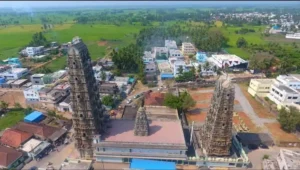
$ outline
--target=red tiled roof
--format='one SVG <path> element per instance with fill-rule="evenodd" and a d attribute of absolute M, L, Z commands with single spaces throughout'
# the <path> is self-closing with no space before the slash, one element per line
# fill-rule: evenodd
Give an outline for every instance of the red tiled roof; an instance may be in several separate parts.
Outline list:
<path fill-rule="evenodd" d="M 22 156 L 22 153 L 17 151 L 14 149 L 3 146 L 0 145 L 0 166 L 8 167 L 11 164 L 15 161 Z"/>
<path fill-rule="evenodd" d="M 152 93 L 147 93 L 145 94 L 144 105 L 160 106 L 163 106 L 164 98 L 164 94 L 159 92 L 150 92 Z"/>
<path fill-rule="evenodd" d="M 8 129 L 7 131 L 6 129 L 2 136 L 0 140 L 1 143 L 9 146 L 17 148 L 18 147 L 23 143 L 32 137 L 34 135 L 31 133 L 29 133 L 17 130 L 18 129 Z"/>
<path fill-rule="evenodd" d="M 35 135 L 42 138 L 46 138 L 45 139 L 52 135 L 52 134 L 58 130 L 57 128 L 45 125 L 32 123 L 19 122 L 15 127 L 17 129 L 21 131 L 22 131 L 34 134 Z"/>

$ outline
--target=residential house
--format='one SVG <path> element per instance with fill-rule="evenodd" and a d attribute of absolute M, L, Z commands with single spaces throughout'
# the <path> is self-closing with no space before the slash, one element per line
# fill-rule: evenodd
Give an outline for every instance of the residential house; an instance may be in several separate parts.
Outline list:
<path fill-rule="evenodd" d="M 119 92 L 118 85 L 115 83 L 100 83 L 99 88 L 100 95 L 115 95 Z"/>
<path fill-rule="evenodd" d="M 22 67 L 22 63 L 21 62 L 19 59 L 20 58 L 9 58 L 5 60 L 2 61 L 5 63 L 14 68 L 21 68 Z"/>
<path fill-rule="evenodd" d="M 181 52 L 180 50 L 174 49 L 170 49 L 169 52 L 169 57 L 175 57 L 180 59 L 184 59 L 184 57 Z"/>
<path fill-rule="evenodd" d="M 39 90 L 43 88 L 45 86 L 41 85 L 32 85 L 34 86 L 30 86 L 30 87 L 23 90 L 23 92 L 26 102 L 36 102 L 40 101 L 40 99 Z"/>
<path fill-rule="evenodd" d="M 71 103 L 70 99 L 70 95 L 68 95 L 63 101 L 58 104 L 57 109 L 58 111 L 63 112 L 72 112 L 72 108 L 70 103 Z"/>
<path fill-rule="evenodd" d="M 280 75 L 275 79 L 278 81 L 279 81 L 285 85 L 289 87 L 297 90 L 300 89 L 300 74 L 292 74 L 288 75 Z"/>
<path fill-rule="evenodd" d="M 45 75 L 46 74 L 34 74 L 30 77 L 32 85 L 44 85 L 43 78 Z"/>
<path fill-rule="evenodd" d="M 274 81 L 270 88 L 270 92 L 267 96 L 268 98 L 277 104 L 277 108 L 279 109 L 283 107 L 281 106 L 285 107 L 292 103 L 300 104 L 300 92 L 287 86 L 278 81 Z"/>
<path fill-rule="evenodd" d="M 249 93 L 254 97 L 256 96 L 261 97 L 265 97 L 269 94 L 271 86 L 275 80 L 276 79 L 251 79 L 250 84 L 249 82 L 248 93 Z"/>
<path fill-rule="evenodd" d="M 16 150 L 15 149 L 0 145 L 0 169 L 15 169 L 20 170 L 26 163 L 27 162 L 31 160 L 31 159 L 28 158 L 27 154 L 24 153 Z"/>
<path fill-rule="evenodd" d="M 153 50 L 153 52 L 155 55 L 156 60 L 167 60 L 169 56 L 168 57 L 169 49 L 166 47 L 154 47 Z"/>
<path fill-rule="evenodd" d="M 172 40 L 165 40 L 165 47 L 169 49 L 169 50 L 173 49 L 176 50 L 177 48 L 177 46 L 176 41 Z"/>
<path fill-rule="evenodd" d="M 19 79 L 24 76 L 26 76 L 29 72 L 30 71 L 26 68 L 20 68 L 4 67 L 7 69 L 1 69 L 0 72 L 0 76 L 1 78 L 5 78 L 7 80 L 15 80 Z"/>
<path fill-rule="evenodd" d="M 187 42 L 183 42 L 182 45 L 182 51 L 183 55 L 186 55 L 195 54 L 196 51 L 194 45 L 191 43 Z"/>
<path fill-rule="evenodd" d="M 29 133 L 34 134 L 35 137 L 41 139 L 41 140 L 45 140 L 49 138 L 49 136 L 50 136 L 59 129 L 54 127 L 42 124 L 32 123 L 19 122 L 15 127 L 14 125 L 14 129 L 16 129 L 20 131 L 23 131 Z"/>
<path fill-rule="evenodd" d="M 21 150 L 27 153 L 29 157 L 36 159 L 40 157 L 40 155 L 43 155 L 49 153 L 51 149 L 51 144 L 49 142 L 45 141 L 43 141 L 35 139 L 30 139 L 29 141 L 24 144 L 21 148 Z"/>
<path fill-rule="evenodd" d="M 149 62 L 145 64 L 144 72 L 148 74 L 156 74 L 157 68 L 155 63 L 153 62 Z"/>
<path fill-rule="evenodd" d="M 20 79 L 15 81 L 11 84 L 12 88 L 20 88 L 29 81 L 26 79 Z"/>
<path fill-rule="evenodd" d="M 196 56 L 196 60 L 201 63 L 205 63 L 207 61 L 207 57 L 206 53 L 202 52 L 197 52 Z"/>
<path fill-rule="evenodd" d="M 1 144 L 4 145 L 15 148 L 18 148 L 23 144 L 33 137 L 33 134 L 17 130 L 18 129 L 8 129 L 4 131 L 0 139 Z"/>
<path fill-rule="evenodd" d="M 62 84 L 58 85 L 53 88 L 49 87 L 45 87 L 43 88 L 39 91 L 40 101 L 41 104 L 49 109 L 55 109 L 61 101 L 63 101 L 70 93 L 70 88 L 69 84 L 63 83 L 65 84 Z"/>
<path fill-rule="evenodd" d="M 27 56 L 31 57 L 36 55 L 40 55 L 44 53 L 44 46 L 40 46 L 38 47 L 28 47 L 25 49 Z"/>
<path fill-rule="evenodd" d="M 248 62 L 235 55 L 227 54 L 219 54 L 217 55 L 213 55 L 209 58 L 207 60 L 211 63 L 219 68 L 224 69 L 228 69 L 232 71 L 243 71 L 247 69 L 248 67 Z"/>
<path fill-rule="evenodd" d="M 186 61 L 175 61 L 174 64 L 173 69 L 173 73 L 174 77 L 178 76 L 179 72 L 179 68 L 182 67 L 183 71 L 183 72 L 187 72 L 189 70 L 185 62 Z"/>
<path fill-rule="evenodd" d="M 151 62 L 154 62 L 155 60 L 155 55 L 153 55 L 151 51 L 144 51 L 143 60 L 144 64 Z"/>

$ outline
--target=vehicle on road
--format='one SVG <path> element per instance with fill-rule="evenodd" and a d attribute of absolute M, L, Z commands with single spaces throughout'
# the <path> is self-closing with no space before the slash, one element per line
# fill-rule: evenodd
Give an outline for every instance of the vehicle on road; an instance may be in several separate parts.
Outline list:
<path fill-rule="evenodd" d="M 132 99 L 127 99 L 127 104 L 130 104 L 132 101 Z"/>
<path fill-rule="evenodd" d="M 142 94 L 138 94 L 134 96 L 134 99 L 136 99 L 140 97 L 141 95 Z"/>

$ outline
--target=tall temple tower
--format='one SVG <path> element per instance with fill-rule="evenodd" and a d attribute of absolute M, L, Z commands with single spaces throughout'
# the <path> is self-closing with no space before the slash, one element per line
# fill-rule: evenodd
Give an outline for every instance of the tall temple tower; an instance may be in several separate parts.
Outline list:
<path fill-rule="evenodd" d="M 91 60 L 89 54 L 88 50 L 86 46 L 78 36 L 72 39 L 72 44 L 68 51 L 68 67 L 69 81 L 71 88 L 71 106 L 73 110 L 72 120 L 75 133 L 75 145 L 79 152 L 81 158 L 87 159 L 91 159 L 93 156 L 93 151 L 92 144 L 94 135 L 99 135 L 105 131 L 104 120 L 104 109 L 101 103 L 98 89 L 92 68 Z"/>
<path fill-rule="evenodd" d="M 134 135 L 137 136 L 148 136 L 149 134 L 149 126 L 147 118 L 146 112 L 144 107 L 140 107 L 137 113 L 135 121 L 134 131 Z"/>
<path fill-rule="evenodd" d="M 201 134 L 201 146 L 204 152 L 208 156 L 226 156 L 230 155 L 230 151 L 232 136 L 232 120 L 233 114 L 234 100 L 235 94 L 234 87 L 230 80 L 222 76 L 217 82 L 215 88 L 209 111 L 206 118 L 205 123 L 200 132 Z"/>

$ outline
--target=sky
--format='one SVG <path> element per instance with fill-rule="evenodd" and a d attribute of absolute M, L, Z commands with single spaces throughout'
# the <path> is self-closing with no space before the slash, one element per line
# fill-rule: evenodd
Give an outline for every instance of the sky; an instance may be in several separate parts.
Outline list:
<path fill-rule="evenodd" d="M 276 4 L 298 3 L 296 2 L 290 2 L 278 1 L 274 2 L 270 1 L 255 1 L 257 2 L 251 1 L 220 1 L 216 2 L 210 1 L 173 1 L 175 2 L 169 1 L 162 1 L 158 2 L 152 1 L 0 1 L 0 8 L 16 8 L 29 7 L 33 8 L 42 7 L 71 7 L 92 6 L 104 6 L 102 7 L 109 6 L 143 6 L 152 5 L 150 6 L 157 5 L 170 5 L 170 3 L 175 4 L 173 5 L 187 4 L 194 5 L 192 4 L 205 5 L 212 5 L 216 4 L 220 5 L 225 4 L 234 4 L 243 5 L 241 4 L 255 5 L 255 4 L 259 5 L 263 3 Z"/>

